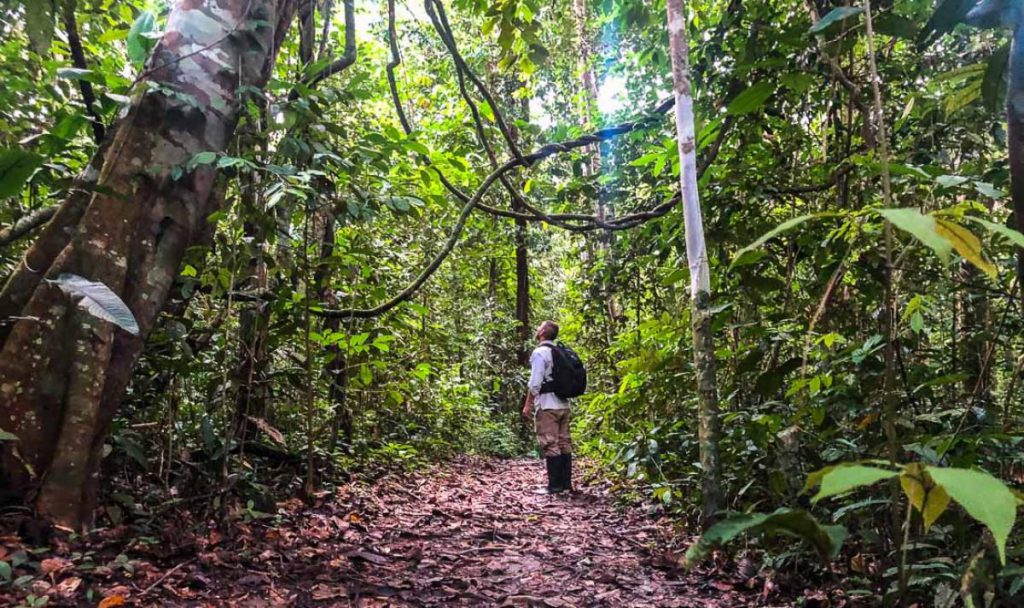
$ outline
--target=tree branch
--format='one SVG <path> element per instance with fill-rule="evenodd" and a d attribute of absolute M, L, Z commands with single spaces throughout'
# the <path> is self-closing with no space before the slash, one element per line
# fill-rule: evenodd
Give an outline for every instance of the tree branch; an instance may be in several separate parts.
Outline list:
<path fill-rule="evenodd" d="M 425 0 L 425 5 L 428 15 L 456 63 L 457 70 L 469 78 L 492 109 L 496 122 L 514 157 L 518 159 L 522 156 L 511 130 L 508 126 L 500 109 L 493 96 L 483 82 L 468 66 L 459 52 L 443 5 L 440 0 Z"/>
<path fill-rule="evenodd" d="M 88 67 L 79 35 L 74 10 L 76 6 L 75 0 L 70 0 L 64 3 L 62 14 L 73 64 L 75 68 L 87 71 Z M 105 125 L 95 107 L 96 99 L 92 84 L 87 80 L 78 78 L 77 82 L 82 96 L 86 111 L 89 116 L 95 142 L 99 144 L 105 136 Z"/>
<path fill-rule="evenodd" d="M 354 12 L 354 0 L 344 0 L 345 36 L 345 49 L 343 55 L 323 68 L 310 78 L 304 85 L 310 88 L 315 88 L 319 83 L 328 78 L 343 71 L 355 63 L 357 57 L 356 32 Z M 299 98 L 300 94 L 296 88 L 289 93 L 289 100 L 293 101 Z M 309 52 L 312 53 L 312 41 L 309 41 Z M 309 19 L 313 19 L 310 14 Z"/>
<path fill-rule="evenodd" d="M 10 227 L 0 230 L 0 248 L 6 247 L 44 224 L 51 219 L 59 207 L 58 205 L 48 207 L 36 210 L 20 218 Z"/>
<path fill-rule="evenodd" d="M 465 204 L 442 250 L 417 277 L 414 281 L 392 298 L 374 307 L 365 309 L 324 309 L 310 311 L 319 316 L 331 318 L 367 318 L 379 316 L 385 313 L 411 298 L 439 267 L 455 247 L 469 216 L 492 185 L 503 175 L 518 167 L 528 168 L 554 155 L 567 152 L 609 140 L 620 135 L 644 128 L 660 119 L 662 115 L 672 105 L 664 102 L 653 113 L 638 120 L 599 130 L 566 142 L 548 144 L 529 154 L 506 162 L 489 174 Z M 616 221 L 622 222 L 629 216 L 625 216 Z M 664 213 L 672 208 L 669 204 Z"/>

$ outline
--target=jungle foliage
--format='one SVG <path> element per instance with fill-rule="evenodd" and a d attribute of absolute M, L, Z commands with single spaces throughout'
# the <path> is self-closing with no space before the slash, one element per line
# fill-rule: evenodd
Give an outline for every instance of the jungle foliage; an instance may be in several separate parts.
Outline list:
<path fill-rule="evenodd" d="M 211 516 L 265 504 L 277 495 L 311 496 L 347 478 L 470 452 L 509 458 L 530 453 L 530 434 L 519 417 L 532 324 L 551 317 L 589 365 L 591 391 L 574 406 L 578 449 L 617 473 L 658 510 L 706 531 L 681 561 L 691 566 L 740 537 L 767 566 L 823 581 L 841 570 L 847 592 L 869 603 L 917 600 L 936 605 L 1014 605 L 1024 600 L 1024 546 L 1014 525 L 1024 482 L 1024 306 L 1022 300 L 1024 172 L 1013 171 L 1024 143 L 1011 93 L 1022 94 L 1015 40 L 1024 20 L 1015 1 L 997 2 L 1001 26 L 983 31 L 965 24 L 971 2 L 899 0 L 849 6 L 813 0 L 694 0 L 685 7 L 696 124 L 696 170 L 710 278 L 709 321 L 718 403 L 716 513 L 699 519 L 708 468 L 698 435 L 698 387 L 685 234 L 679 196 L 680 157 L 668 99 L 673 89 L 665 3 L 660 0 L 427 0 L 423 3 L 284 0 L 208 1 L 238 14 L 235 26 L 211 35 L 164 0 L 28 0 L 0 6 L 0 247 L 0 398 L 4 500 L 80 528 L 154 517 L 168 504 L 211 495 Z M 38 406 L 17 401 L 27 382 L 60 414 L 82 407 L 74 375 L 50 391 L 54 378 L 87 362 L 75 345 L 94 342 L 114 344 L 102 360 L 106 379 L 81 448 L 60 427 L 43 433 L 38 451 L 6 420 Z M 228 44 L 237 50 L 223 97 L 170 82 L 162 74 Z M 88 250 L 90 236 L 115 230 L 122 206 L 134 221 L 122 237 L 128 268 L 122 277 Z M 102 474 L 66 493 L 42 474 L 78 448 Z M 220 144 L 156 138 L 178 123 L 208 135 L 221 120 Z M 151 165 L 135 167 L 118 150 L 118 133 L 140 150 L 153 140 Z M 47 322 L 54 301 L 67 319 L 88 319 L 86 334 Z M 139 285 L 164 271 L 171 273 L 156 301 Z M 174 27 L 194 39 L 184 51 L 167 41 Z M 25 354 L 46 351 L 45 374 Z"/>

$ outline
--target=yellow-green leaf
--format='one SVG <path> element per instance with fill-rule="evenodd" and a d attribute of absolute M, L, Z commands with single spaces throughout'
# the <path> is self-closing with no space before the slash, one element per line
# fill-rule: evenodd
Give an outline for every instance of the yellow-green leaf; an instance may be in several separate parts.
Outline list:
<path fill-rule="evenodd" d="M 900 477 L 901 486 L 906 494 L 911 505 L 922 514 L 925 530 L 929 528 L 947 508 L 950 502 L 950 497 L 942 486 L 935 485 L 919 463 L 913 463 L 905 468 L 904 472 Z"/>
<path fill-rule="evenodd" d="M 947 220 L 936 218 L 936 232 L 950 242 L 955 250 L 966 260 L 993 278 L 997 277 L 997 268 L 984 257 L 980 239 L 964 227 Z"/>

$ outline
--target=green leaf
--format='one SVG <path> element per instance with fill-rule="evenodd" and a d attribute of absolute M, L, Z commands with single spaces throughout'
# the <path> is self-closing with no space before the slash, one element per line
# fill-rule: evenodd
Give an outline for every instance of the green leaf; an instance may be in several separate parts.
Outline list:
<path fill-rule="evenodd" d="M 964 220 L 974 222 L 986 228 L 990 231 L 996 234 L 1004 237 L 1019 247 L 1024 248 L 1024 235 L 1019 232 L 1004 225 L 992 222 L 978 217 L 970 216 L 965 216 Z"/>
<path fill-rule="evenodd" d="M 915 39 L 918 33 L 916 22 L 912 19 L 890 12 L 885 12 L 879 14 L 875 19 L 873 24 L 877 33 L 894 37 L 908 39 Z"/>
<path fill-rule="evenodd" d="M 87 81 L 97 84 L 104 84 L 104 79 L 102 75 L 91 70 L 67 67 L 56 69 L 56 75 L 61 78 L 78 81 L 79 80 Z"/>
<path fill-rule="evenodd" d="M 691 567 L 708 555 L 713 548 L 729 541 L 744 533 L 780 533 L 800 538 L 808 542 L 823 560 L 833 559 L 838 553 L 846 534 L 846 529 L 841 526 L 823 526 L 807 511 L 781 508 L 772 513 L 764 514 L 745 514 L 735 515 L 712 526 L 688 549 L 685 559 L 687 567 Z"/>
<path fill-rule="evenodd" d="M 410 140 L 405 143 L 410 149 L 416 152 L 425 156 L 429 156 L 430 152 L 427 146 L 419 142 L 412 140 Z"/>
<path fill-rule="evenodd" d="M 962 176 L 948 175 L 942 175 L 935 178 L 935 182 L 942 188 L 953 188 L 967 183 L 970 179 Z"/>
<path fill-rule="evenodd" d="M 944 109 L 947 117 L 966 107 L 981 97 L 982 93 L 983 80 L 980 78 L 972 78 L 965 83 L 965 85 L 949 93 L 945 100 Z"/>
<path fill-rule="evenodd" d="M 740 250 L 733 256 L 733 260 L 729 267 L 730 270 L 739 264 L 740 260 L 744 260 L 747 253 L 756 250 L 769 240 L 811 219 L 822 217 L 839 215 L 835 213 L 819 213 L 805 215 L 790 219 L 782 223 L 763 235 L 753 242 Z"/>
<path fill-rule="evenodd" d="M 738 115 L 750 113 L 760 108 L 775 91 L 775 84 L 771 82 L 763 80 L 751 86 L 739 94 L 727 105 L 727 114 Z"/>
<path fill-rule="evenodd" d="M 45 0 L 22 0 L 25 7 L 25 27 L 31 45 L 37 54 L 44 55 L 48 53 L 53 36 L 55 24 L 53 10 L 53 3 Z"/>
<path fill-rule="evenodd" d="M 911 330 L 915 333 L 919 333 L 923 330 L 924 326 L 924 321 L 923 317 L 920 312 L 915 312 L 911 315 L 910 324 Z"/>
<path fill-rule="evenodd" d="M 195 154 L 189 162 L 189 167 L 195 167 L 201 165 L 209 165 L 213 163 L 217 160 L 217 153 L 212 151 L 206 151 Z"/>
<path fill-rule="evenodd" d="M 1004 83 L 1009 61 L 1010 42 L 1007 42 L 991 55 L 987 61 L 981 87 L 982 98 L 984 107 L 991 112 L 996 112 L 1006 96 L 1000 94 L 1004 87 Z"/>
<path fill-rule="evenodd" d="M 986 472 L 969 469 L 928 467 L 927 471 L 936 484 L 942 486 L 952 499 L 962 506 L 969 515 L 989 528 L 995 539 L 1001 561 L 1005 564 L 1006 541 L 1015 522 L 1017 505 L 1014 495 L 1004 483 Z"/>
<path fill-rule="evenodd" d="M 47 280 L 72 297 L 79 298 L 77 305 L 93 315 L 100 319 L 114 324 L 133 335 L 139 335 L 140 329 L 134 316 L 119 296 L 102 283 L 91 281 L 78 275 L 69 273 L 63 273 L 53 280 Z"/>
<path fill-rule="evenodd" d="M 35 170 L 42 164 L 43 158 L 36 154 L 20 150 L 8 149 L 0 149 L 0 199 L 17 195 Z"/>
<path fill-rule="evenodd" d="M 996 188 L 991 183 L 976 181 L 974 183 L 975 190 L 981 194 L 990 198 L 1001 199 L 1005 197 L 1006 193 Z"/>
<path fill-rule="evenodd" d="M 17 441 L 18 437 L 14 434 L 4 430 L 0 428 L 0 441 Z"/>
<path fill-rule="evenodd" d="M 148 57 L 150 52 L 157 42 L 146 35 L 154 30 L 156 25 L 156 19 L 153 13 L 149 11 L 143 11 L 137 18 L 132 25 L 129 31 L 126 42 L 129 59 L 135 64 L 140 65 L 144 63 Z"/>
<path fill-rule="evenodd" d="M 482 116 L 491 122 L 495 122 L 495 116 L 494 112 L 489 103 L 485 101 L 478 106 L 479 111 Z"/>
<path fill-rule="evenodd" d="M 885 479 L 895 477 L 899 473 L 879 468 L 860 465 L 847 465 L 837 467 L 825 473 L 821 479 L 821 483 L 818 493 L 813 497 L 812 502 L 817 502 L 825 498 L 844 493 L 856 488 L 871 485 Z"/>
<path fill-rule="evenodd" d="M 114 441 L 123 452 L 136 462 L 144 469 L 148 469 L 149 465 L 147 456 L 143 447 L 136 441 L 130 438 L 122 436 L 115 436 Z"/>
<path fill-rule="evenodd" d="M 746 251 L 735 257 L 730 267 L 733 268 L 741 266 L 753 264 L 759 261 L 768 254 L 762 250 L 755 251 Z"/>
<path fill-rule="evenodd" d="M 685 279 L 689 276 L 689 268 L 676 268 L 661 280 L 661 284 L 665 286 L 669 286 L 679 282 Z"/>
<path fill-rule="evenodd" d="M 782 85 L 791 90 L 798 95 L 802 95 L 806 91 L 817 81 L 816 77 L 812 74 L 804 72 L 790 72 L 780 76 L 779 80 Z"/>
<path fill-rule="evenodd" d="M 833 24 L 844 19 L 858 15 L 863 12 L 863 7 L 836 7 L 809 28 L 809 33 L 816 34 L 823 31 Z"/>
<path fill-rule="evenodd" d="M 909 208 L 890 208 L 877 210 L 880 215 L 898 228 L 909 233 L 923 243 L 933 249 L 943 263 L 948 263 L 953 244 L 937 232 L 935 219 L 931 216 L 923 214 L 915 209 Z"/>

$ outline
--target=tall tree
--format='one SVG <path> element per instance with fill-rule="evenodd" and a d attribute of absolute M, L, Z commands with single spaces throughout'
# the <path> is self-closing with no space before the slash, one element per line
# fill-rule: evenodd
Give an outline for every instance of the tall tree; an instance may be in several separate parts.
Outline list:
<path fill-rule="evenodd" d="M 675 116 L 685 230 L 686 252 L 691 284 L 691 314 L 694 366 L 697 380 L 700 460 L 703 472 L 701 516 L 705 523 L 712 521 L 721 504 L 722 496 L 719 454 L 720 431 L 719 406 L 716 379 L 716 359 L 711 324 L 710 270 L 704 238 L 704 232 L 698 192 L 694 117 L 684 7 L 682 0 L 666 0 L 675 107 Z"/>
<path fill-rule="evenodd" d="M 35 266 L 36 280 L 27 282 L 20 272 L 10 278 L 21 286 L 17 293 L 4 291 L 0 308 L 19 310 L 0 350 L 0 415 L 19 440 L 2 445 L 0 485 L 6 495 L 26 502 L 31 495 L 41 516 L 77 530 L 91 523 L 105 432 L 118 406 L 145 339 L 165 303 L 187 247 L 197 239 L 210 212 L 217 172 L 213 160 L 231 142 L 245 89 L 262 88 L 295 8 L 292 0 L 180 0 L 171 11 L 163 35 L 138 80 L 135 97 L 103 157 L 95 191 L 88 200 L 72 238 L 41 266 Z M 76 302 L 59 287 L 61 276 L 76 275 L 110 290 L 132 311 L 138 330 L 134 335 L 92 314 L 84 301 Z M 80 202 L 74 193 L 65 205 Z"/>

